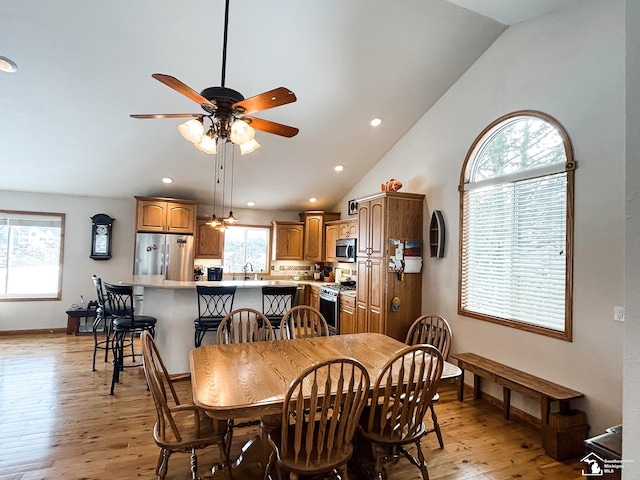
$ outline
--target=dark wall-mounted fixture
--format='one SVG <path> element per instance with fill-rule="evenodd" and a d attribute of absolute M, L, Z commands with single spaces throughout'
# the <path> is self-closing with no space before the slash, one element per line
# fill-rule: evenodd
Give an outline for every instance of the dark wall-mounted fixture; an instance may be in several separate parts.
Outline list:
<path fill-rule="evenodd" d="M 114 219 L 105 214 L 97 214 L 91 217 L 92 223 L 92 238 L 90 259 L 99 260 L 107 260 L 111 258 L 112 242 L 112 230 Z"/>
<path fill-rule="evenodd" d="M 429 233 L 430 251 L 430 257 L 441 258 L 444 258 L 445 238 L 446 236 L 444 219 L 441 210 L 434 210 L 431 217 Z"/>
<path fill-rule="evenodd" d="M 355 200 L 349 200 L 348 203 L 348 213 L 349 215 L 353 215 L 357 214 L 357 201 Z"/>

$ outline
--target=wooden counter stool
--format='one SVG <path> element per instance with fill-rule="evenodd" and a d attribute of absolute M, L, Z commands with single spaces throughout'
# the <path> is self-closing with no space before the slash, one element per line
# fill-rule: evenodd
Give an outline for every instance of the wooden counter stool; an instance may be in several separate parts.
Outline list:
<path fill-rule="evenodd" d="M 197 285 L 198 310 L 199 314 L 198 318 L 194 321 L 195 333 L 195 347 L 200 347 L 204 336 L 207 331 L 213 331 L 217 330 L 222 319 L 232 311 L 234 298 L 236 290 L 236 286 L 226 287 L 220 287 Z"/>

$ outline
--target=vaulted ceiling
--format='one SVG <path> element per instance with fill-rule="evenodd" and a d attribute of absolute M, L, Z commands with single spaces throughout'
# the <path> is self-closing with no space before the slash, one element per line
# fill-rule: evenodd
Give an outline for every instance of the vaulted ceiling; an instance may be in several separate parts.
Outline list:
<path fill-rule="evenodd" d="M 231 0 L 230 9 L 226 85 L 249 97 L 283 85 L 296 93 L 298 101 L 255 115 L 301 129 L 298 136 L 288 139 L 258 131 L 256 137 L 263 148 L 234 160 L 234 204 L 241 208 L 248 201 L 256 202 L 255 208 L 296 210 L 329 208 L 371 168 L 510 25 L 548 12 L 576 0 L 375 0 Z M 11 58 L 18 66 L 16 73 L 0 73 L 0 189 L 126 198 L 138 195 L 181 197 L 211 204 L 214 170 L 212 157 L 195 149 L 177 132 L 178 119 L 133 120 L 131 113 L 200 113 L 200 106 L 150 77 L 154 72 L 172 75 L 197 91 L 221 84 L 224 0 L 109 0 L 70 0 L 62 2 L 43 0 L 6 0 L 0 3 L 0 56 Z M 368 124 L 374 116 L 384 121 L 377 129 Z M 165 176 L 175 179 L 171 186 L 160 183 Z M 310 196 L 319 198 L 315 205 L 307 203 Z M 332 168 L 340 163 L 345 169 L 338 173 Z"/>

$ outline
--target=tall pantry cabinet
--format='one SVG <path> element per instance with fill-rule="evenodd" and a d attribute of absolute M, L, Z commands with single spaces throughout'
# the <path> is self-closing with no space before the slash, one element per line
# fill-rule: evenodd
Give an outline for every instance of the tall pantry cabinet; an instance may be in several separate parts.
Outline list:
<path fill-rule="evenodd" d="M 395 247 L 391 247 L 391 240 L 410 241 L 423 241 L 423 223 L 424 195 L 398 192 L 384 192 L 358 200 L 357 289 L 356 316 L 356 331 L 382 333 L 403 341 L 412 322 L 421 315 L 422 273 L 415 273 L 400 275 L 389 266 L 390 256 L 395 254 Z M 392 308 L 392 301 L 396 296 L 400 302 L 397 309 Z"/>

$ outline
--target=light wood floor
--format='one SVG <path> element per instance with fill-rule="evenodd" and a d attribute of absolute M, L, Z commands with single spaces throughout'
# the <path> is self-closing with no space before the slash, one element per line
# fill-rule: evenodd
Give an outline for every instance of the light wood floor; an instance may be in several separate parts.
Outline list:
<path fill-rule="evenodd" d="M 111 364 L 98 359 L 96 372 L 91 372 L 92 338 L 60 334 L 41 335 L 0 336 L 0 480 L 65 479 L 153 479 L 158 452 L 152 436 L 155 412 L 140 369 L 125 370 L 114 396 L 109 395 Z M 516 419 L 504 420 L 501 410 L 479 399 L 458 403 L 453 388 L 448 388 L 437 408 L 446 447 L 439 450 L 435 435 L 426 436 L 422 448 L 428 460 L 431 480 L 473 480 L 534 479 L 573 480 L 584 479 L 580 462 L 557 462 L 544 454 L 537 429 Z M 167 480 L 190 479 L 188 456 L 176 454 L 171 458 Z M 388 468 L 389 480 L 409 480 L 419 478 L 418 469 L 401 459 L 397 464 Z M 217 448 L 199 452 L 199 473 L 204 476 L 216 459 Z M 235 433 L 233 449 L 237 452 L 246 439 L 255 434 L 255 430 L 247 429 Z"/>

